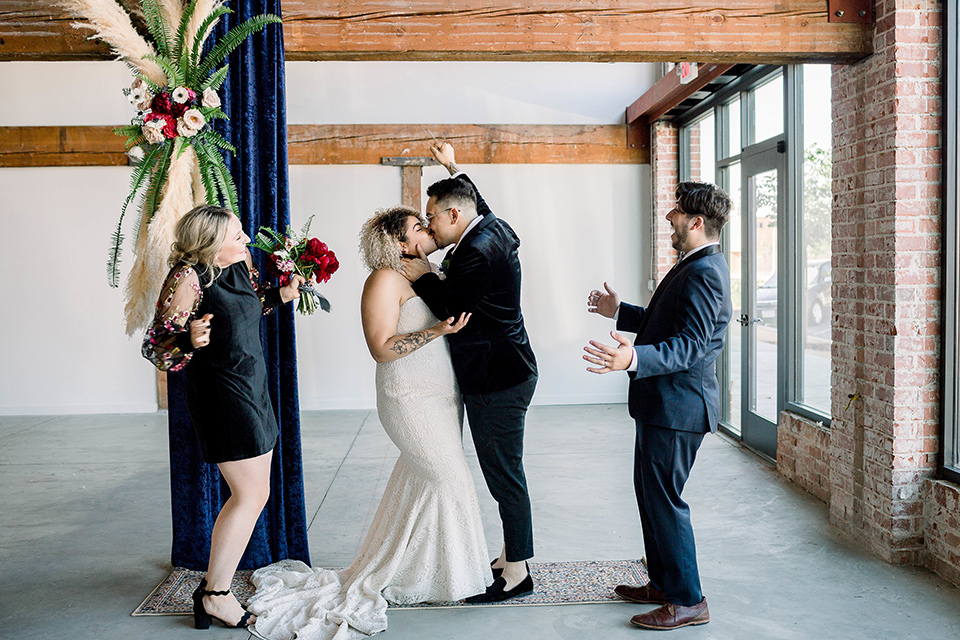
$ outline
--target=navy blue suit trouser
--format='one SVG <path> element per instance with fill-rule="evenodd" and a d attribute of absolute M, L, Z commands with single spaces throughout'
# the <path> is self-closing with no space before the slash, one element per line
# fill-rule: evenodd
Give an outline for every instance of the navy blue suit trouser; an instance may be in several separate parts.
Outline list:
<path fill-rule="evenodd" d="M 697 564 L 694 537 L 688 505 L 681 499 L 681 494 L 705 434 L 668 429 L 644 424 L 638 421 L 635 457 L 634 480 L 643 536 L 646 561 L 652 585 L 664 593 L 668 602 L 684 606 L 691 606 L 703 600 Z"/>
<path fill-rule="evenodd" d="M 530 501 L 522 462 L 525 416 L 537 385 L 537 377 L 505 390 L 487 393 L 462 394 L 481 470 L 491 494 L 498 504 L 504 535 L 505 559 L 509 562 L 519 562 L 533 557 L 533 532 Z"/>

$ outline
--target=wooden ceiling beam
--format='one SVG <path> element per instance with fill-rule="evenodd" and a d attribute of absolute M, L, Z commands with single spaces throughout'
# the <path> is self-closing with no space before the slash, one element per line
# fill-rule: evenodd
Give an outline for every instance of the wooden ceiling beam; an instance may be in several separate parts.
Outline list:
<path fill-rule="evenodd" d="M 431 125 L 426 127 L 438 137 L 454 144 L 459 162 L 469 164 L 649 164 L 649 150 L 630 148 L 627 142 L 627 127 L 623 125 Z M 290 165 L 359 164 L 380 164 L 384 156 L 426 155 L 432 139 L 421 125 L 289 125 L 288 130 L 288 156 Z M 123 138 L 115 135 L 109 126 L 39 126 L 35 127 L 0 127 L 0 167 L 103 166 L 122 166 L 127 164 Z"/>
<path fill-rule="evenodd" d="M 652 122 L 659 118 L 701 89 L 731 69 L 735 65 L 729 64 L 698 64 L 698 76 L 688 83 L 682 84 L 677 73 L 671 72 L 662 77 L 638 99 L 626 109 L 626 120 L 628 124 L 633 124 L 642 119 L 648 122 Z"/>
<path fill-rule="evenodd" d="M 411 0 L 401 3 L 391 0 L 282 0 L 286 52 L 288 60 L 520 60 L 543 61 L 699 61 L 764 64 L 811 62 L 851 62 L 871 54 L 873 24 L 829 22 L 826 0 L 651 0 L 529 0 Z M 31 0 L 0 0 L 0 60 L 65 60 L 110 58 L 106 46 L 84 39 L 90 32 L 71 28 L 72 20 L 50 2 Z"/>

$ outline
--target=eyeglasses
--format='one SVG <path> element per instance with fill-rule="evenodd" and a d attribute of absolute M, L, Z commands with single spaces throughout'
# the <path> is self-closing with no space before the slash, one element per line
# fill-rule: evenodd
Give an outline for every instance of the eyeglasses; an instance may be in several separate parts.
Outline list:
<path fill-rule="evenodd" d="M 426 219 L 428 223 L 439 214 L 452 210 L 455 207 L 451 207 L 440 211 L 438 211 L 432 214 L 425 214 L 425 219 Z"/>

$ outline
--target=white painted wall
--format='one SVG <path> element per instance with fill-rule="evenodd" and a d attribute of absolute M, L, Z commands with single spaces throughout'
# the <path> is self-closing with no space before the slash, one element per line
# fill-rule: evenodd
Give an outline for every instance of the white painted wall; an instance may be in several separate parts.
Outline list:
<path fill-rule="evenodd" d="M 127 339 L 122 330 L 120 292 L 107 288 L 104 268 L 108 239 L 125 193 L 129 168 L 68 168 L 0 169 L 0 295 L 7 303 L 0 333 L 0 415 L 39 413 L 139 412 L 156 409 L 153 368 L 139 356 L 139 339 Z M 585 372 L 580 350 L 588 338 L 605 336 L 613 323 L 585 312 L 586 293 L 607 278 L 627 299 L 640 300 L 648 272 L 649 167 L 602 165 L 490 165 L 466 167 L 495 211 L 512 224 L 522 238 L 523 306 L 541 373 L 535 404 L 623 402 L 626 390 L 625 376 L 594 376 Z M 505 123 L 528 124 L 620 123 L 624 108 L 654 82 L 652 64 L 533 63 L 340 63 L 288 63 L 288 115 L 290 123 Z M 359 297 L 365 273 L 359 263 L 356 236 L 362 222 L 376 209 L 400 201 L 400 172 L 397 168 L 372 166 L 295 166 L 290 169 L 292 218 L 295 226 L 316 213 L 313 232 L 336 251 L 343 267 L 325 288 L 335 311 L 297 319 L 301 406 L 305 409 L 373 407 L 374 365 L 363 343 L 359 317 Z M 0 85 L 6 88 L 0 103 L 0 125 L 120 124 L 132 115 L 120 90 L 130 79 L 120 63 L 4 63 L 0 65 Z M 424 170 L 424 188 L 446 172 L 430 166 Z"/>

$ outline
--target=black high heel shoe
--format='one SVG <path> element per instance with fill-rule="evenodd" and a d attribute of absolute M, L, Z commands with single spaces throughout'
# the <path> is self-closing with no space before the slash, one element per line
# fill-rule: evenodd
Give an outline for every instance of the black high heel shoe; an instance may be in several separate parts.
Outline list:
<path fill-rule="evenodd" d="M 192 595 L 194 620 L 196 629 L 208 629 L 213 618 L 219 620 L 225 627 L 232 628 L 246 628 L 253 614 L 243 607 L 245 613 L 237 624 L 231 624 L 218 617 L 208 613 L 203 605 L 202 600 L 203 596 L 225 596 L 230 594 L 231 590 L 221 591 L 206 590 L 207 583 L 204 577 Z"/>

